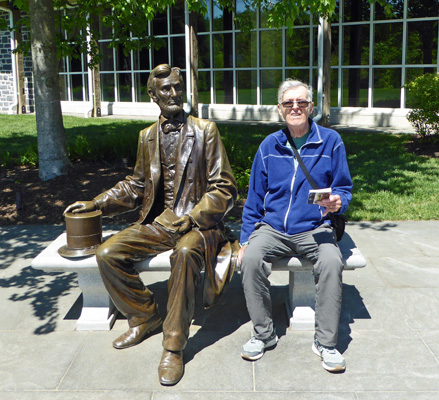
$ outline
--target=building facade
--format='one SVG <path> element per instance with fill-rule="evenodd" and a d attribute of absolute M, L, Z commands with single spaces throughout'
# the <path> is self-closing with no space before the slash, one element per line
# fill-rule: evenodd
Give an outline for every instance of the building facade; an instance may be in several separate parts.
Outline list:
<path fill-rule="evenodd" d="M 406 117 L 411 102 L 403 86 L 423 73 L 439 72 L 439 0 L 389 0 L 392 10 L 391 16 L 377 3 L 371 5 L 368 0 L 339 0 L 331 22 L 331 122 L 345 125 L 408 127 Z M 236 11 L 251 19 L 254 29 L 248 33 L 243 32 L 236 25 L 232 14 L 221 10 L 207 0 L 209 11 L 205 17 L 198 16 L 198 78 L 199 115 L 206 118 L 278 121 L 276 93 L 279 83 L 286 78 L 297 78 L 318 88 L 318 20 L 311 18 L 296 25 L 290 35 L 286 29 L 272 29 L 267 26 L 267 14 L 262 10 L 246 11 L 243 0 L 237 0 Z M 156 118 L 158 109 L 147 96 L 146 83 L 151 69 L 162 62 L 180 67 L 185 74 L 188 70 L 187 38 L 184 3 L 180 2 L 148 23 L 149 32 L 162 40 L 163 46 L 158 49 L 145 49 L 124 54 L 123 50 L 108 47 L 111 32 L 102 31 L 99 44 L 103 58 L 99 66 L 101 114 L 136 115 L 148 118 Z M 87 66 L 87 57 L 83 55 L 81 60 L 66 58 L 60 62 L 60 82 L 63 113 L 89 113 L 92 106 L 91 73 Z M 6 58 L 0 60 L 0 111 L 10 108 L 12 80 L 3 40 L 8 34 L 3 31 L 1 56 Z"/>

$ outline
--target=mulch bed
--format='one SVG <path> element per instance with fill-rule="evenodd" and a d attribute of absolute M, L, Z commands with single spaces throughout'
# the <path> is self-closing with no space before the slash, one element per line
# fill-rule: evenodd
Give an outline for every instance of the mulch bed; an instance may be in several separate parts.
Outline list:
<path fill-rule="evenodd" d="M 113 186 L 132 172 L 132 168 L 127 167 L 122 163 L 110 164 L 103 162 L 77 162 L 70 167 L 67 175 L 43 182 L 38 178 L 38 168 L 28 167 L 0 168 L 0 180 L 1 184 L 0 201 L 0 226 L 23 224 L 32 225 L 39 224 L 43 225 L 64 224 L 63 212 L 68 205 L 80 200 L 90 200 L 97 195 Z M 110 218 L 103 219 L 103 224 L 124 224 L 134 222 L 138 219 L 138 209 Z M 243 203 L 241 200 L 227 216 L 236 221 L 240 221 Z"/>

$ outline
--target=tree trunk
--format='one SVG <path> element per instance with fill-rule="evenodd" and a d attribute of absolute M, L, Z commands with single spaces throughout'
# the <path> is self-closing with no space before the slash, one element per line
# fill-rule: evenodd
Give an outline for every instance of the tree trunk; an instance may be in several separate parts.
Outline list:
<path fill-rule="evenodd" d="M 31 40 L 35 101 L 35 107 L 38 143 L 39 169 L 39 176 L 41 180 L 46 181 L 67 173 L 69 162 L 67 151 L 66 137 L 63 125 L 60 98 L 57 51 L 55 38 L 54 15 L 53 0 L 29 0 L 29 9 L 31 28 Z"/>
<path fill-rule="evenodd" d="M 25 87 L 24 80 L 25 82 L 24 65 L 24 61 L 23 52 L 18 53 L 14 54 L 16 64 L 17 84 L 17 96 L 18 100 L 17 109 L 17 114 L 22 114 L 26 113 L 26 108 Z M 22 30 L 19 26 L 15 33 L 15 40 L 14 47 L 17 48 L 22 42 Z M 15 8 L 11 11 L 13 12 L 13 17 L 14 25 L 17 25 L 17 21 L 21 18 L 21 11 Z"/>

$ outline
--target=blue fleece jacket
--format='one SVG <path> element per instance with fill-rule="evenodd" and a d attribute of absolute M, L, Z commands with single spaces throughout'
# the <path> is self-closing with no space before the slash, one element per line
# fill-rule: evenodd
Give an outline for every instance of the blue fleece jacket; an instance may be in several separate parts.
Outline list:
<path fill-rule="evenodd" d="M 260 222 L 268 224 L 280 232 L 290 235 L 315 229 L 329 220 L 323 216 L 324 208 L 314 204 L 307 204 L 308 194 L 312 188 L 305 175 L 295 160 L 293 151 L 286 146 L 287 138 L 284 129 L 268 135 L 261 144 L 253 162 L 247 199 L 243 212 L 240 242 L 245 244 L 255 228 L 255 224 Z M 338 213 L 345 213 L 352 198 L 352 182 L 349 171 L 344 143 L 337 131 L 319 126 L 310 119 L 311 130 L 307 141 L 301 149 L 300 154 L 305 165 L 319 188 L 332 187 L 332 194 L 340 195 L 342 206 Z"/>

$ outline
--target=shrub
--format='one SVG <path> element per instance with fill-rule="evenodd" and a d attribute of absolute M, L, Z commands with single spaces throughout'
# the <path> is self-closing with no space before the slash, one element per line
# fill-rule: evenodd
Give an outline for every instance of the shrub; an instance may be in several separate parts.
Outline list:
<path fill-rule="evenodd" d="M 422 136 L 439 135 L 439 74 L 424 74 L 414 80 L 406 85 L 408 91 L 407 96 L 409 99 L 410 106 L 412 109 L 407 116 L 408 121 L 412 124 L 416 132 Z"/>

